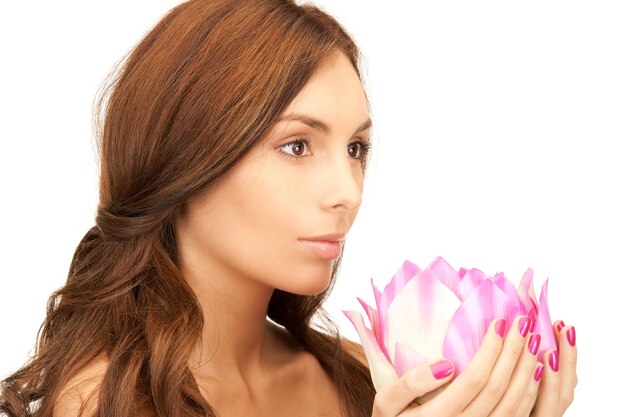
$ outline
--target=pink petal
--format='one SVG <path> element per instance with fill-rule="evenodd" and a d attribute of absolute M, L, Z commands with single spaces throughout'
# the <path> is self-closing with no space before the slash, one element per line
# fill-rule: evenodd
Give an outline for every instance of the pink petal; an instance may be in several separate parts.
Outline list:
<path fill-rule="evenodd" d="M 467 298 L 462 303 L 452 320 L 444 341 L 443 356 L 453 361 L 457 370 L 457 374 L 463 371 L 467 366 L 480 346 L 492 320 L 496 318 L 502 318 L 507 321 L 507 330 L 516 316 L 524 314 L 524 312 L 519 310 L 516 303 L 504 292 L 497 287 L 491 280 L 487 279 Z"/>
<path fill-rule="evenodd" d="M 428 360 L 427 358 L 418 354 L 409 347 L 399 342 L 396 346 L 395 353 L 394 366 L 397 376 L 401 377 L 408 371 L 427 362 Z"/>
<path fill-rule="evenodd" d="M 519 311 L 526 312 L 526 309 L 524 304 L 520 298 L 516 288 L 514 286 L 504 275 L 502 272 L 495 275 L 492 280 L 496 286 L 508 295 L 511 300 L 515 303 Z"/>
<path fill-rule="evenodd" d="M 459 283 L 455 292 L 459 300 L 463 301 L 469 297 L 475 289 L 479 287 L 485 280 L 490 278 L 480 271 L 476 269 L 472 269 L 470 270 L 466 270 Z"/>
<path fill-rule="evenodd" d="M 430 273 L 440 281 L 448 288 L 455 293 L 461 279 L 458 272 L 448 263 L 441 257 L 437 257 L 425 270 L 429 271 Z"/>
<path fill-rule="evenodd" d="M 372 307 L 363 300 L 357 296 L 357 299 L 365 311 L 370 323 L 371 328 L 375 336 L 379 331 L 379 318 L 378 313 L 376 309 Z M 380 343 L 380 340 L 377 336 L 377 339 Z"/>
<path fill-rule="evenodd" d="M 342 310 L 354 326 L 358 334 L 365 354 L 368 362 L 373 384 L 377 391 L 389 384 L 394 382 L 397 378 L 394 368 L 387 359 L 378 345 L 374 336 L 370 329 L 365 326 L 363 319 L 360 313 L 356 311 L 350 311 Z"/>
<path fill-rule="evenodd" d="M 378 307 L 379 311 L 386 311 L 389 305 L 411 279 L 422 270 L 416 265 L 407 260 L 406 260 L 394 275 L 388 285 L 386 285 L 384 290 Z"/>
<path fill-rule="evenodd" d="M 379 315 L 376 309 L 370 306 L 364 301 L 360 298 L 357 297 L 357 299 L 365 311 L 368 318 L 370 322 L 370 326 L 374 336 L 378 344 L 390 363 L 392 362 L 388 355 L 387 351 L 382 342 L 381 333 L 381 328 L 379 320 Z"/>
<path fill-rule="evenodd" d="M 490 277 L 482 271 L 478 269 L 474 268 L 473 268 L 468 271 L 467 270 L 467 274 L 475 278 L 473 279 L 481 282 L 490 279 Z"/>
<path fill-rule="evenodd" d="M 380 307 L 382 298 L 382 294 L 378 288 L 375 284 L 373 278 L 371 278 L 371 283 L 374 294 L 376 306 L 377 306 L 377 310 L 380 317 Z"/>
<path fill-rule="evenodd" d="M 374 283 L 374 281 L 372 277 L 371 279 L 371 283 L 373 290 L 378 310 L 380 310 L 380 303 L 382 298 L 382 294 L 378 288 Z"/>
<path fill-rule="evenodd" d="M 541 340 L 538 355 L 539 360 L 543 360 L 543 355 L 547 350 L 556 349 L 557 347 L 556 341 L 549 312 L 548 301 L 548 282 L 547 278 L 542 287 L 539 303 L 537 321 L 534 332 L 540 334 Z"/>
<path fill-rule="evenodd" d="M 375 300 L 377 308 L 376 310 L 378 315 L 378 321 L 377 319 L 378 327 L 378 332 L 377 339 L 380 341 L 384 340 L 384 325 L 383 327 L 384 319 L 383 313 L 381 309 L 383 295 L 374 282 L 373 278 L 371 278 L 371 284 L 373 289 Z M 380 342 L 380 347 L 385 355 L 391 362 L 389 354 L 384 344 Z"/>
<path fill-rule="evenodd" d="M 381 323 L 383 330 L 382 334 L 390 357 L 395 361 L 395 348 L 398 343 L 403 344 L 422 356 L 430 358 L 441 358 L 443 342 L 448 327 L 456 310 L 458 309 L 460 302 L 454 294 L 428 271 L 422 271 L 409 281 L 388 307 L 385 322 Z"/>
<path fill-rule="evenodd" d="M 534 291 L 533 280 L 533 275 L 534 271 L 530 268 L 528 268 L 521 280 L 517 290 L 521 300 L 524 305 L 526 310 L 526 314 L 537 322 L 538 308 L 538 302 Z"/>
<path fill-rule="evenodd" d="M 537 297 L 536 297 L 533 286 L 533 275 L 534 271 L 530 268 L 528 268 L 521 280 L 518 289 L 518 293 L 522 301 L 525 305 L 527 310 L 529 310 L 533 307 L 537 307 L 538 305 Z"/>
<path fill-rule="evenodd" d="M 380 329 L 378 336 L 380 340 L 385 340 L 385 333 L 386 329 L 384 325 L 386 321 L 386 313 L 389 305 L 410 279 L 422 270 L 419 267 L 408 260 L 406 260 L 394 275 L 381 294 L 372 279 L 372 286 L 374 290 L 379 319 Z M 392 357 L 389 352 L 388 347 L 382 343 L 381 347 L 383 351 L 388 358 Z"/>

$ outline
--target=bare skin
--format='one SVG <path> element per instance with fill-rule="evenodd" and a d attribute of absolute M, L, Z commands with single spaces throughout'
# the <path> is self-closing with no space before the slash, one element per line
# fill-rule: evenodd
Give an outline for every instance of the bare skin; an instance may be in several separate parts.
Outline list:
<path fill-rule="evenodd" d="M 504 339 L 495 333 L 493 321 L 483 341 L 481 347 L 466 369 L 444 391 L 420 406 L 414 406 L 413 400 L 442 386 L 451 380 L 452 375 L 436 380 L 428 364 L 414 368 L 397 381 L 377 392 L 372 417 L 420 417 L 424 416 L 457 417 L 562 417 L 573 400 L 574 389 L 577 383 L 576 368 L 577 348 L 568 343 L 566 333 L 572 326 L 566 326 L 559 332 L 554 324 L 561 361 L 556 371 L 551 368 L 548 358 L 549 352 L 541 359 L 542 365 L 537 365 L 537 357 L 529 352 L 528 345 L 530 334 L 523 338 L 516 330 L 519 317 Z M 535 371 L 543 365 L 544 370 L 539 382 L 534 377 Z"/>
<path fill-rule="evenodd" d="M 319 416 L 340 417 L 337 392 L 317 360 L 298 346 L 285 330 L 267 320 L 266 311 L 274 288 L 299 294 L 316 294 L 328 287 L 333 262 L 321 258 L 298 242 L 299 238 L 331 233 L 347 233 L 354 221 L 361 203 L 363 178 L 357 147 L 352 149 L 355 141 L 369 139 L 369 129 L 354 133 L 369 117 L 366 99 L 358 76 L 345 55 L 338 54 L 313 77 L 285 111 L 306 114 L 327 124 L 331 130 L 323 132 L 298 121 L 282 121 L 242 160 L 213 186 L 187 203 L 176 220 L 182 274 L 197 296 L 205 317 L 202 339 L 189 363 L 202 393 L 221 417 L 245 415 L 264 416 Z M 536 417 L 561 417 L 571 402 L 576 381 L 576 348 L 568 345 L 564 335 L 569 326 L 557 334 L 562 358 L 559 372 L 550 371 L 546 358 L 544 375 L 540 384 L 533 377 L 537 360 L 527 350 L 528 338 L 511 333 L 504 339 L 490 331 L 470 366 L 445 391 L 419 407 L 412 405 L 413 400 L 449 382 L 451 376 L 437 381 L 427 365 L 416 368 L 376 395 L 372 417 L 462 416 L 527 417 L 537 397 Z M 55 417 L 76 416 L 79 405 L 94 406 L 88 398 L 97 391 L 97 382 L 106 368 L 106 359 L 102 358 L 70 381 L 55 411 Z M 347 344 L 350 349 L 367 365 L 360 346 Z M 302 137 L 309 137 L 311 144 L 295 143 Z"/>
<path fill-rule="evenodd" d="M 202 393 L 220 416 L 340 416 L 337 392 L 316 358 L 300 348 L 283 328 L 265 318 L 270 298 L 275 288 L 297 294 L 312 295 L 324 291 L 329 285 L 334 260 L 324 259 L 297 240 L 333 233 L 347 234 L 355 219 L 361 203 L 363 188 L 362 159 L 366 156 L 360 144 L 369 140 L 369 110 L 361 82 L 347 57 L 338 51 L 313 76 L 284 112 L 283 116 L 297 113 L 323 122 L 330 129 L 323 131 L 298 120 L 280 120 L 267 135 L 234 167 L 203 192 L 188 201 L 175 218 L 178 249 L 183 276 L 197 296 L 205 318 L 202 339 L 188 363 Z M 106 367 L 106 359 L 102 358 L 70 382 L 54 416 L 74 416 L 76 408 L 94 392 Z M 305 136 L 310 144 L 300 141 Z"/>
<path fill-rule="evenodd" d="M 226 378 L 196 377 L 204 395 L 220 416 L 241 416 L 245 415 L 266 416 L 319 416 L 340 417 L 339 400 L 336 390 L 330 379 L 314 356 L 299 349 L 284 330 L 277 327 L 272 330 L 281 341 L 274 351 L 276 356 L 272 371 L 255 381 L 253 391 L 247 392 L 247 387 L 240 386 Z"/>
<path fill-rule="evenodd" d="M 369 128 L 355 133 L 369 118 L 367 103 L 361 83 L 348 58 L 339 53 L 318 71 L 284 112 L 283 116 L 296 113 L 320 120 L 330 127 L 330 132 L 323 132 L 297 120 L 280 121 L 237 166 L 220 178 L 216 184 L 188 202 L 176 219 L 181 268 L 186 279 L 198 297 L 205 317 L 202 342 L 189 364 L 205 396 L 222 415 L 335 415 L 336 395 L 330 381 L 315 358 L 298 347 L 285 330 L 267 321 L 266 314 L 270 298 L 275 288 L 297 294 L 312 295 L 322 292 L 330 282 L 333 260 L 324 259 L 300 243 L 297 239 L 333 233 L 347 234 L 354 221 L 361 203 L 363 180 L 360 154 L 364 155 L 356 142 L 369 140 Z M 292 142 L 307 137 L 311 143 Z"/>

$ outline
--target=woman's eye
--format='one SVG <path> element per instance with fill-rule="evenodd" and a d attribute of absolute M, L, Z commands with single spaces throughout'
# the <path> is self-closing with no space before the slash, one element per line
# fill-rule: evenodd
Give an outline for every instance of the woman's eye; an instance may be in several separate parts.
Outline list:
<path fill-rule="evenodd" d="M 304 137 L 300 139 L 296 140 L 283 145 L 279 148 L 282 150 L 287 149 L 291 150 L 291 152 L 288 151 L 284 152 L 286 156 L 293 158 L 299 158 L 304 156 L 304 150 L 309 147 L 310 141 Z"/>
<path fill-rule="evenodd" d="M 348 154 L 356 159 L 365 159 L 367 156 L 370 149 L 370 143 L 365 141 L 358 141 L 350 144 L 348 148 Z M 355 147 L 352 145 L 359 145 Z"/>
<path fill-rule="evenodd" d="M 302 158 L 310 155 L 310 152 L 306 153 L 306 152 L 310 146 L 310 140 L 307 138 L 301 138 L 285 144 L 280 147 L 281 150 L 284 155 L 291 158 Z M 348 145 L 347 152 L 351 158 L 363 160 L 368 156 L 371 144 L 367 141 L 359 140 Z"/>

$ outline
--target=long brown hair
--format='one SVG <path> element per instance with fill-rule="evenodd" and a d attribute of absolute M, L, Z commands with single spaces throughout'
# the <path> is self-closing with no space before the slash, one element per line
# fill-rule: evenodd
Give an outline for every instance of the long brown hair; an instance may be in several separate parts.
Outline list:
<path fill-rule="evenodd" d="M 352 39 L 335 19 L 313 5 L 298 5 L 290 0 L 191 0 L 177 6 L 164 16 L 114 69 L 96 101 L 94 117 L 100 162 L 100 194 L 95 226 L 89 229 L 74 252 L 66 284 L 49 297 L 46 319 L 39 330 L 34 358 L 0 383 L 0 411 L 12 416 L 51 416 L 60 388 L 97 356 L 105 353 L 109 362 L 100 387 L 96 416 L 214 416 L 214 412 L 202 395 L 187 363 L 200 336 L 204 321 L 200 306 L 179 270 L 173 216 L 178 207 L 234 166 L 269 130 L 323 62 L 338 49 L 347 55 L 361 79 L 359 52 Z M 268 317 L 286 328 L 303 347 L 314 354 L 334 381 L 340 396 L 343 414 L 350 417 L 370 417 L 375 392 L 367 368 L 346 350 L 337 329 L 320 306 L 333 287 L 342 256 L 335 261 L 329 288 L 317 296 L 302 296 L 276 290 L 269 304 Z M 319 317 L 324 325 L 315 325 L 312 318 Z"/>

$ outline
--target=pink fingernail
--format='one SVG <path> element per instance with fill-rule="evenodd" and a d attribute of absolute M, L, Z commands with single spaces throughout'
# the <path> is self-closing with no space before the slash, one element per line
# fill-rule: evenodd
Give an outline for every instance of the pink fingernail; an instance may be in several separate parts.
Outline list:
<path fill-rule="evenodd" d="M 500 319 L 496 322 L 495 326 L 495 330 L 497 334 L 501 337 L 504 337 L 506 326 L 506 322 L 504 319 Z"/>
<path fill-rule="evenodd" d="M 544 366 L 543 364 L 539 364 L 534 373 L 534 379 L 537 381 L 539 381 L 542 375 L 544 370 Z"/>
<path fill-rule="evenodd" d="M 575 329 L 576 328 L 572 327 L 566 332 L 567 339 L 570 346 L 574 347 L 576 344 L 576 334 Z"/>
<path fill-rule="evenodd" d="M 534 331 L 536 322 L 535 319 L 533 319 L 532 317 L 530 318 L 531 322 L 529 331 L 532 332 Z"/>
<path fill-rule="evenodd" d="M 557 350 L 553 351 L 549 354 L 549 364 L 551 368 L 554 372 L 557 372 L 559 368 L 559 356 Z"/>
<path fill-rule="evenodd" d="M 565 325 L 563 321 L 561 320 L 560 319 L 557 323 L 556 328 L 557 326 L 557 331 L 560 332 Z"/>
<path fill-rule="evenodd" d="M 452 374 L 454 367 L 453 363 L 448 360 L 442 360 L 435 363 L 430 366 L 431 371 L 435 379 L 443 379 L 447 377 Z"/>
<path fill-rule="evenodd" d="M 518 327 L 520 333 L 522 337 L 526 337 L 530 329 L 530 325 L 532 324 L 531 319 L 528 317 L 524 317 L 520 319 Z"/>
<path fill-rule="evenodd" d="M 533 355 L 537 355 L 538 350 L 540 345 L 541 337 L 539 334 L 532 334 L 530 338 L 528 346 L 529 352 Z"/>

